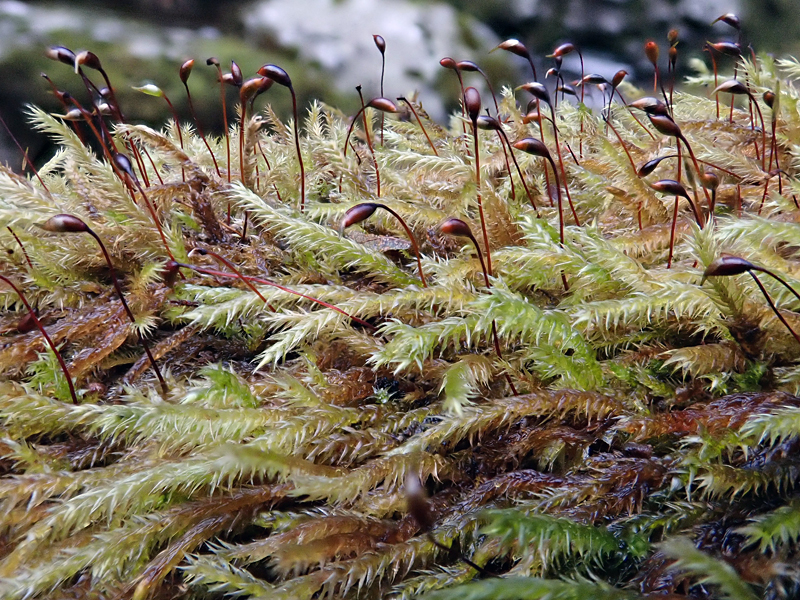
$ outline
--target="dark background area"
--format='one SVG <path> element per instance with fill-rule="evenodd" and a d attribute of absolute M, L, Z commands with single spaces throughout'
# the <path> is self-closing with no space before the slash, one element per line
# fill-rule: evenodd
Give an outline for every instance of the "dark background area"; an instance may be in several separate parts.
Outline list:
<path fill-rule="evenodd" d="M 284 45 L 280 31 L 291 24 L 276 22 L 260 25 L 256 22 L 260 6 L 289 0 L 245 3 L 222 0 L 136 0 L 128 2 L 102 2 L 94 0 L 63 2 L 0 2 L 0 64 L 3 74 L 0 90 L 0 112 L 21 142 L 40 163 L 50 152 L 46 139 L 30 131 L 23 114 L 25 104 L 35 104 L 55 113 L 63 111 L 39 73 L 47 72 L 59 86 L 86 100 L 80 81 L 67 66 L 47 60 L 42 52 L 50 44 L 61 44 L 77 50 L 87 48 L 99 55 L 110 75 L 128 120 L 158 125 L 169 117 L 165 101 L 132 91 L 130 87 L 150 80 L 164 89 L 184 119 L 189 117 L 188 107 L 177 69 L 184 58 L 197 59 L 190 82 L 200 121 L 207 131 L 222 131 L 222 121 L 215 70 L 205 65 L 205 58 L 218 55 L 226 71 L 234 58 L 248 77 L 264 62 L 278 63 L 290 73 L 303 104 L 316 97 L 349 113 L 358 109 L 357 97 L 351 87 L 340 86 L 341 71 L 328 71 L 313 55 L 313 45 L 327 42 L 310 36 L 300 44 Z M 800 37 L 800 17 L 796 0 L 513 0 L 450 0 L 463 48 L 469 48 L 469 54 L 456 57 L 474 60 L 489 70 L 497 90 L 503 85 L 517 85 L 529 77 L 523 61 L 504 52 L 486 54 L 493 44 L 512 36 L 528 44 L 543 72 L 552 64 L 543 56 L 565 39 L 580 45 L 587 58 L 587 68 L 610 77 L 617 68 L 627 68 L 638 82 L 649 82 L 653 70 L 641 51 L 645 40 L 654 39 L 662 46 L 662 62 L 666 65 L 667 31 L 678 27 L 681 37 L 679 66 L 685 75 L 689 57 L 709 58 L 700 51 L 705 40 L 737 39 L 735 30 L 723 24 L 711 25 L 711 20 L 733 9 L 742 17 L 744 41 L 752 43 L 757 52 L 797 53 Z M 423 92 L 438 119 L 457 102 L 457 83 L 451 73 L 441 69 L 429 77 Z M 285 118 L 291 107 L 289 94 L 275 86 L 267 101 Z M 17 167 L 22 158 L 2 131 L 0 158 Z M 407 4 L 417 6 L 425 3 L 383 0 L 379 3 L 388 23 Z M 374 47 L 368 48 L 373 66 L 365 76 L 365 88 L 376 80 L 381 58 Z M 387 50 L 387 63 L 399 59 L 391 52 L 402 32 L 392 31 Z M 129 52 L 128 34 L 135 38 L 139 30 L 144 52 Z M 329 2 L 293 0 L 312 13 Z M 228 88 L 229 109 L 236 101 L 235 90 Z M 148 35 L 154 36 L 152 55 L 148 55 Z M 429 65 L 442 56 L 422 56 Z M 341 23 L 341 36 L 347 36 L 348 22 Z M 113 21 L 118 20 L 121 34 L 115 35 Z M 571 58 L 564 65 L 569 69 L 578 66 Z M 353 0 L 328 0 L 344 6 Z M 56 24 L 42 25 L 51 15 Z M 425 32 L 435 38 L 436 30 Z"/>

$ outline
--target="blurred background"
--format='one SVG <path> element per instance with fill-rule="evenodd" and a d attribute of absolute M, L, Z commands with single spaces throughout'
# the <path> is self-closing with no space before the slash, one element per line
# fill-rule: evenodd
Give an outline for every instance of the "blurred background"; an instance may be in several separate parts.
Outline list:
<path fill-rule="evenodd" d="M 431 116 L 442 121 L 459 100 L 455 74 L 438 66 L 442 57 L 474 60 L 490 74 L 495 90 L 532 79 L 525 61 L 506 52 L 488 52 L 503 39 L 514 37 L 524 42 L 535 56 L 540 77 L 553 63 L 545 57 L 559 42 L 570 41 L 582 48 L 587 70 L 610 78 L 618 69 L 627 69 L 634 81 L 652 82 L 652 66 L 644 57 L 643 44 L 652 38 L 662 49 L 662 67 L 666 67 L 667 31 L 676 27 L 680 33 L 678 69 L 686 75 L 690 57 L 710 62 L 702 48 L 705 41 L 738 40 L 736 31 L 724 23 L 710 24 L 718 16 L 732 11 L 742 18 L 743 44 L 751 43 L 757 52 L 797 55 L 800 45 L 800 11 L 796 0 L 259 0 L 250 2 L 222 0 L 34 1 L 0 0 L 0 113 L 32 156 L 40 160 L 49 152 L 46 138 L 29 130 L 24 113 L 26 104 L 35 104 L 53 112 L 64 112 L 40 74 L 47 73 L 60 89 L 70 91 L 83 101 L 85 93 L 78 77 L 66 66 L 43 57 L 48 45 L 64 45 L 76 51 L 87 48 L 99 56 L 113 83 L 127 120 L 157 125 L 169 118 L 166 102 L 131 89 L 152 81 L 166 92 L 183 118 L 188 119 L 188 104 L 177 70 L 184 59 L 197 59 L 189 83 L 201 123 L 208 132 L 223 130 L 216 70 L 206 65 L 206 58 L 217 56 L 226 72 L 234 59 L 248 78 L 264 63 L 276 63 L 288 71 L 303 104 L 315 98 L 351 114 L 359 107 L 355 86 L 362 85 L 366 99 L 379 95 L 381 58 L 371 36 L 378 33 L 386 39 L 385 95 L 390 98 L 415 93 Z M 287 89 L 274 86 L 260 102 L 269 102 L 283 116 L 289 116 L 291 101 Z M 21 156 L 3 130 L 0 134 L 0 160 L 19 168 Z M 565 70 L 576 78 L 579 73 L 578 57 L 571 55 L 564 60 Z M 230 109 L 238 96 L 230 86 L 227 91 Z M 467 85 L 481 86 L 468 72 Z"/>

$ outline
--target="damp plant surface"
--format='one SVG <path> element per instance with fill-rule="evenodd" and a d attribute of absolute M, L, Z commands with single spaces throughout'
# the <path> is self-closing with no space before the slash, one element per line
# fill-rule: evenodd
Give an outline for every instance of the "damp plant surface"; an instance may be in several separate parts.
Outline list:
<path fill-rule="evenodd" d="M 0 215 L 4 253 L 0 273 L 0 597 L 5 599 L 376 598 L 486 599 L 795 598 L 800 594 L 800 496 L 800 205 L 799 62 L 758 56 L 737 42 L 711 42 L 684 90 L 672 80 L 686 53 L 673 30 L 662 55 L 652 40 L 642 47 L 654 67 L 654 85 L 635 90 L 620 72 L 565 77 L 560 65 L 575 45 L 557 47 L 546 79 L 522 81 L 481 99 L 477 62 L 442 59 L 462 80 L 462 107 L 446 125 L 428 119 L 422 98 L 394 96 L 391 79 L 352 116 L 318 102 L 282 122 L 268 107 L 271 96 L 293 94 L 292 73 L 269 63 L 253 74 L 213 57 L 176 65 L 175 74 L 190 91 L 192 68 L 216 72 L 229 128 L 213 136 L 189 114 L 158 129 L 127 123 L 98 55 L 51 47 L 52 68 L 74 70 L 74 87 L 55 91 L 65 110 L 59 115 L 28 108 L 31 124 L 60 147 L 44 165 L 0 166 Z M 375 74 L 392 58 L 391 41 L 376 35 Z M 497 48 L 535 64 L 523 44 L 510 39 Z M 163 102 L 160 88 L 149 83 L 141 102 Z M 718 19 L 738 30 L 735 14 Z"/>

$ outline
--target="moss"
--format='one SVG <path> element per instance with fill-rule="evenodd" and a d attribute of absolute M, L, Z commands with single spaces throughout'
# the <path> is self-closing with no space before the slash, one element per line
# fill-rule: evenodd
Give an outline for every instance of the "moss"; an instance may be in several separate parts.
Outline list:
<path fill-rule="evenodd" d="M 761 279 L 786 323 L 778 319 L 747 274 L 720 276 L 718 256 L 734 253 L 798 286 L 795 156 L 798 149 L 797 61 L 745 63 L 750 87 L 768 122 L 765 135 L 751 125 L 747 104 L 739 103 L 732 123 L 705 94 L 675 93 L 674 119 L 701 162 L 665 160 L 644 180 L 636 172 L 647 160 L 676 153 L 675 142 L 614 104 L 609 131 L 599 112 L 558 103 L 559 145 L 547 120 L 541 133 L 509 89 L 502 96 L 503 129 L 513 142 L 543 135 L 545 149 L 527 140 L 509 170 L 501 135 L 478 129 L 482 176 L 478 203 L 472 124 L 454 116 L 448 129 L 432 122 L 416 104 L 430 141 L 411 114 L 365 111 L 371 150 L 360 118 L 344 156 L 349 119 L 317 102 L 300 118 L 307 193 L 303 204 L 293 128 L 259 97 L 240 144 L 238 125 L 232 127 L 230 165 L 224 138 L 200 139 L 188 118 L 182 125 L 183 150 L 175 129 L 113 123 L 116 150 L 130 155 L 137 182 L 79 139 L 72 124 L 38 109 L 30 109 L 31 124 L 60 148 L 36 176 L 0 167 L 0 218 L 5 228 L 3 275 L 19 283 L 69 367 L 79 393 L 73 405 L 63 373 L 38 331 L 21 331 L 22 306 L 13 291 L 3 288 L 0 402 L 0 593 L 4 598 L 61 597 L 205 598 L 232 595 L 255 597 L 624 598 L 703 591 L 731 598 L 767 597 L 798 585 L 790 565 L 797 555 L 798 409 L 796 387 L 800 345 L 787 327 L 800 328 L 797 297 L 771 277 Z M 136 322 L 128 321 L 98 245 L 81 227 L 36 226 L 57 213 L 75 214 L 105 243 Z M 362 202 L 382 203 L 396 211 L 372 210 L 368 219 L 340 231 L 344 213 Z M 770 111 L 760 95 L 770 86 L 780 93 L 777 145 L 770 144 Z M 701 163 L 718 175 L 713 217 L 696 169 Z M 100 54 L 114 81 L 131 75 L 134 65 Z M 124 113 L 135 115 L 158 99 L 120 96 Z M 421 248 L 424 286 L 405 230 L 395 216 L 403 217 Z M 147 343 L 169 389 L 163 394 L 143 344 Z M 561 191 L 541 158 L 548 152 L 560 176 Z M 688 192 L 673 214 L 676 177 Z M 82 99 L 80 81 L 71 73 L 63 83 Z M 286 90 L 275 84 L 264 98 L 286 101 Z M 297 82 L 313 78 L 282 62 Z M 707 86 L 714 76 L 704 73 L 691 82 Z M 769 175 L 777 163 L 785 172 L 781 182 Z M 564 235 L 556 202 L 563 192 Z M 477 247 L 493 272 L 484 274 Z M 77 124 L 86 141 L 92 130 Z"/>

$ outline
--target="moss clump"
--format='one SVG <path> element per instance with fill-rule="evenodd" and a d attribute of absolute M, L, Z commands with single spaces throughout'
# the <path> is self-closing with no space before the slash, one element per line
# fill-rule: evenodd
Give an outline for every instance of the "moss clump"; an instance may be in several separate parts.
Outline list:
<path fill-rule="evenodd" d="M 21 304 L 5 287 L 0 403 L 0 591 L 3 598 L 60 597 L 207 598 L 227 595 L 260 598 L 376 597 L 505 598 L 633 598 L 660 593 L 698 597 L 788 597 L 797 592 L 798 466 L 800 346 L 787 328 L 800 329 L 797 298 L 774 278 L 761 279 L 786 323 L 782 323 L 747 275 L 700 278 L 722 253 L 736 254 L 798 286 L 798 209 L 794 173 L 800 135 L 796 60 L 740 64 L 740 76 L 767 119 L 764 132 L 754 128 L 746 103 L 717 119 L 714 98 L 676 91 L 670 112 L 698 161 L 665 159 L 644 179 L 636 173 L 647 160 L 677 153 L 676 140 L 613 104 L 607 128 L 601 115 L 562 100 L 557 107 L 558 146 L 550 123 L 530 122 L 508 89 L 499 106 L 504 131 L 511 141 L 543 137 L 564 189 L 540 157 L 514 150 L 520 173 L 504 157 L 501 135 L 480 130 L 481 189 L 477 191 L 471 122 L 455 117 L 449 130 L 431 122 L 415 104 L 430 141 L 412 115 L 382 116 L 368 108 L 344 157 L 348 120 L 336 111 L 315 103 L 301 121 L 307 195 L 300 213 L 300 172 L 292 128 L 264 107 L 231 133 L 230 163 L 224 138 L 208 138 L 221 172 L 191 123 L 182 123 L 182 149 L 174 122 L 161 131 L 107 120 L 114 139 L 102 152 L 89 127 L 30 108 L 31 121 L 62 148 L 33 178 L 0 168 L 0 216 L 8 234 L 3 274 L 19 283 L 66 360 L 81 397 L 73 405 L 60 370 L 38 331 L 20 333 Z M 132 326 L 112 289 L 109 268 L 89 235 L 45 232 L 35 226 L 56 213 L 76 214 L 106 242 L 137 322 Z M 407 222 L 421 247 L 424 285 L 404 229 L 389 212 L 379 210 L 342 235 L 338 230 L 344 212 L 363 202 L 383 202 Z M 492 269 L 487 280 L 468 240 L 445 235 L 439 225 L 450 216 L 465 220 Z M 136 333 L 148 340 L 169 388 L 163 395 Z M 132 156 L 131 174 L 117 158 L 115 152 Z M 563 243 L 556 199 L 563 193 Z"/>

